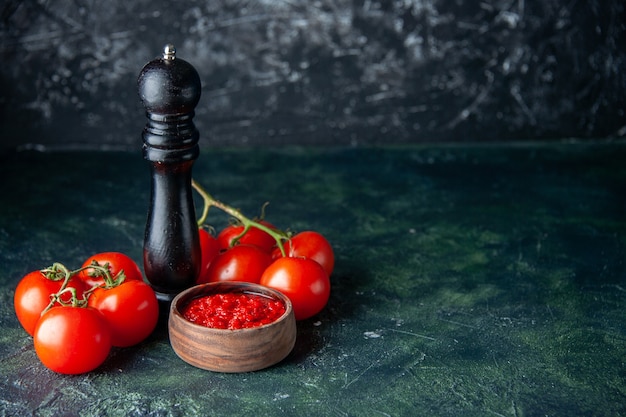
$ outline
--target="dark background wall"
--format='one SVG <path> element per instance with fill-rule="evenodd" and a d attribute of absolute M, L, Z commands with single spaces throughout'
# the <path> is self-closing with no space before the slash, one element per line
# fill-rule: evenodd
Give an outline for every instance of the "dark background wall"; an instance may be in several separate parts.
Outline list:
<path fill-rule="evenodd" d="M 192 63 L 200 74 L 204 88 L 195 119 L 203 146 L 301 143 L 306 144 L 358 144 L 451 141 L 482 141 L 575 138 L 593 139 L 626 137 L 626 17 L 624 0 L 512 0 L 482 1 L 442 0 L 280 0 L 164 1 L 156 0 L 0 0 L 0 117 L 1 147 L 54 146 L 139 147 L 140 134 L 146 120 L 137 93 L 136 78 L 144 64 L 160 54 L 165 43 L 175 43 L 178 56 Z"/>

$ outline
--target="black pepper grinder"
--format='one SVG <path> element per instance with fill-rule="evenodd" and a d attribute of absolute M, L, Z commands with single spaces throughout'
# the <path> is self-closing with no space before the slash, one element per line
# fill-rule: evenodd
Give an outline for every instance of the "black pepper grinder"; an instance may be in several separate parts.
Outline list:
<path fill-rule="evenodd" d="M 146 110 L 148 121 L 143 131 L 143 157 L 151 163 L 151 194 L 144 240 L 143 256 L 145 276 L 161 301 L 169 302 L 181 291 L 194 285 L 200 266 L 201 254 L 191 184 L 193 163 L 199 156 L 199 134 L 193 122 L 194 110 L 200 98 L 201 86 L 199 75 L 192 65 L 176 56 L 174 45 L 165 45 L 163 56 L 151 61 L 144 66 L 138 77 L 138 88 L 140 97 Z"/>

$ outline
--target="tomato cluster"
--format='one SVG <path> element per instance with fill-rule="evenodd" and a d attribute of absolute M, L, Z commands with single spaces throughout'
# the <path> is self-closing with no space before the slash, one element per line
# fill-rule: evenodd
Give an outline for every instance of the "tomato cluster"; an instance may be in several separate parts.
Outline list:
<path fill-rule="evenodd" d="M 216 237 L 204 229 L 200 228 L 200 241 L 202 252 L 202 264 L 197 283 L 228 281 L 241 281 L 257 283 L 278 290 L 288 297 L 292 303 L 296 320 L 307 319 L 319 313 L 327 303 L 330 295 L 330 276 L 334 267 L 334 252 L 328 240 L 320 233 L 313 231 L 304 231 L 289 237 L 280 238 L 285 234 L 276 233 L 277 237 L 271 235 L 265 228 L 272 232 L 279 231 L 273 224 L 263 221 L 253 222 L 246 228 L 242 225 L 230 225 L 221 230 Z"/>
<path fill-rule="evenodd" d="M 138 266 L 130 257 L 118 252 L 105 252 L 94 255 L 87 259 L 79 269 L 71 271 L 61 264 L 55 264 L 49 268 L 31 272 L 22 278 L 15 289 L 14 306 L 18 320 L 26 332 L 33 337 L 36 354 L 44 365 L 55 372 L 66 374 L 78 374 L 88 372 L 100 366 L 108 356 L 112 347 L 128 347 L 139 343 L 149 336 L 157 325 L 159 310 L 157 298 L 151 287 L 145 282 Z"/>
<path fill-rule="evenodd" d="M 19 283 L 14 294 L 14 306 L 18 320 L 27 333 L 32 336 L 36 353 L 43 364 L 53 371 L 68 374 L 78 374 L 88 372 L 98 367 L 106 360 L 112 347 L 125 347 L 135 345 L 150 335 L 157 325 L 159 313 L 158 301 L 153 290 L 143 279 L 140 269 L 130 257 L 117 252 L 105 252 L 88 257 L 80 268 L 72 271 L 58 263 L 46 269 L 29 273 Z M 199 239 L 201 250 L 201 265 L 196 283 L 228 281 L 245 281 L 260 284 L 279 291 L 290 299 L 296 320 L 303 320 L 315 316 L 325 307 L 329 299 L 331 284 L 330 279 L 335 263 L 333 248 L 323 235 L 314 231 L 304 231 L 293 235 L 277 229 L 274 225 L 264 220 L 251 220 L 236 210 L 214 199 L 196 181 L 191 184 L 204 200 L 205 206 L 200 220 Z M 203 227 L 210 206 L 218 207 L 238 221 L 238 225 L 228 225 L 215 236 Z M 232 327 L 249 325 L 243 323 L 227 324 Z M 245 306 L 243 314 L 249 310 L 250 306 Z"/>

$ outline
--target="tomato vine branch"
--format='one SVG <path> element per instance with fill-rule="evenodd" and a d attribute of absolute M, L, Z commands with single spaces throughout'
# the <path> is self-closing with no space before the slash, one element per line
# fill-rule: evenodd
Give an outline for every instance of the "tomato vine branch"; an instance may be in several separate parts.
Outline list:
<path fill-rule="evenodd" d="M 87 266 L 84 266 L 75 270 L 70 270 L 61 263 L 55 263 L 51 266 L 41 270 L 41 273 L 51 280 L 56 281 L 64 280 L 58 291 L 50 296 L 50 302 L 41 314 L 45 313 L 52 308 L 55 304 L 59 304 L 63 306 L 84 307 L 87 305 L 87 301 L 92 292 L 98 288 L 112 288 L 122 284 L 126 278 L 124 271 L 120 270 L 118 274 L 112 276 L 107 263 L 103 266 L 95 262 Z M 95 285 L 83 293 L 82 299 L 79 299 L 76 289 L 68 286 L 71 278 L 83 270 L 91 270 L 90 275 L 94 276 L 103 277 L 104 283 L 100 285 Z M 64 301 L 62 296 L 69 293 L 70 295 L 69 301 Z"/>
<path fill-rule="evenodd" d="M 68 286 L 71 277 L 77 272 L 68 270 L 62 263 L 55 263 L 51 266 L 40 271 L 49 279 L 56 281 L 63 280 L 63 282 L 58 292 L 50 296 L 50 302 L 46 308 L 42 311 L 42 315 L 53 307 L 57 303 L 61 305 L 77 307 L 82 306 L 86 306 L 87 300 L 86 298 L 79 300 L 77 294 L 76 289 Z M 67 293 L 72 294 L 69 302 L 62 300 L 62 296 Z"/>
<path fill-rule="evenodd" d="M 262 230 L 274 238 L 283 257 L 286 256 L 283 241 L 288 240 L 290 235 L 282 231 L 271 228 L 261 223 L 247 217 L 240 211 L 219 201 L 214 198 L 198 183 L 192 179 L 192 188 L 202 197 L 204 204 L 203 210 L 200 219 L 197 221 L 200 228 L 207 220 L 209 209 L 212 206 L 217 208 L 223 211 L 239 221 L 243 226 L 243 231 L 233 240 L 236 242 L 252 227 Z M 265 206 L 264 204 L 263 211 Z"/>
<path fill-rule="evenodd" d="M 101 287 L 108 289 L 116 287 L 120 285 L 125 281 L 126 277 L 125 273 L 123 269 L 121 270 L 114 276 L 111 273 L 108 262 L 103 265 L 94 260 L 88 265 L 82 267 L 72 272 L 75 274 L 83 270 L 90 270 L 89 275 L 93 277 L 102 277 L 104 281 L 104 285 L 97 285 L 87 291 L 89 293 L 93 292 L 96 288 Z"/>

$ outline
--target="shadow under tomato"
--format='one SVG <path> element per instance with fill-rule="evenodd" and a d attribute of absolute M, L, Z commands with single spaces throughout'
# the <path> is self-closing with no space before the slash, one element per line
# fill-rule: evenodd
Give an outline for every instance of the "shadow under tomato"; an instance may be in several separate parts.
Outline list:
<path fill-rule="evenodd" d="M 368 279 L 368 273 L 353 262 L 339 262 L 336 266 L 335 272 L 331 278 L 331 294 L 327 305 L 320 313 L 308 319 L 297 322 L 297 337 L 293 350 L 283 363 L 302 363 L 310 356 L 322 350 L 327 344 L 332 343 L 333 333 L 329 330 L 339 321 L 345 322 L 354 319 L 368 306 L 363 305 L 363 300 L 354 296 L 364 290 Z"/>
<path fill-rule="evenodd" d="M 321 350 L 326 343 L 319 332 L 311 331 L 311 326 L 307 326 L 297 325 L 297 332 L 296 341 L 293 349 L 282 363 L 299 363 L 303 362 L 312 354 Z"/>

